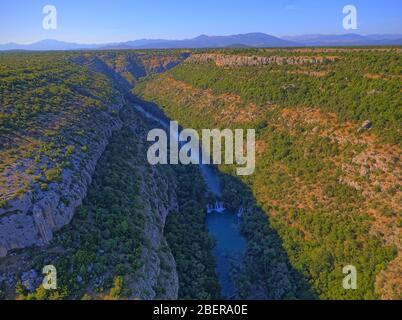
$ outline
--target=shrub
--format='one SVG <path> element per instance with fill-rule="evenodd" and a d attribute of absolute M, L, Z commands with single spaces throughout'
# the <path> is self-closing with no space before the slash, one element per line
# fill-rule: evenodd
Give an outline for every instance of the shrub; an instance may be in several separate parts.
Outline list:
<path fill-rule="evenodd" d="M 3 209 L 7 207 L 8 203 L 8 201 L 6 200 L 0 200 L 0 208 L 4 208 Z"/>
<path fill-rule="evenodd" d="M 122 276 L 118 276 L 116 277 L 115 277 L 113 282 L 113 286 L 110 291 L 110 297 L 113 299 L 119 299 L 120 297 L 121 292 L 123 288 L 123 278 Z"/>
<path fill-rule="evenodd" d="M 42 191 L 47 191 L 48 189 L 48 184 L 46 183 L 42 183 L 41 182 L 40 187 Z"/>
<path fill-rule="evenodd" d="M 46 180 L 49 182 L 54 182 L 59 181 L 61 173 L 61 169 L 57 168 L 51 168 L 53 169 L 48 169 L 45 173 Z"/>
<path fill-rule="evenodd" d="M 70 156 L 74 153 L 75 149 L 75 146 L 74 145 L 70 145 L 66 147 L 66 153 L 69 157 Z"/>

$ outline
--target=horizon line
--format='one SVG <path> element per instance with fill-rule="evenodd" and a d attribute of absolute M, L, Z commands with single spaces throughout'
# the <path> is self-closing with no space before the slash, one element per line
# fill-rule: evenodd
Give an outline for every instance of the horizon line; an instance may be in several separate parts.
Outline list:
<path fill-rule="evenodd" d="M 135 41 L 148 40 L 175 41 L 179 41 L 192 40 L 202 36 L 213 37 L 224 37 L 240 35 L 257 34 L 262 34 L 271 36 L 276 37 L 282 39 L 286 37 L 313 36 L 311 35 L 322 36 L 327 36 L 354 35 L 365 36 L 380 35 L 384 36 L 391 35 L 402 35 L 398 33 L 360 33 L 356 32 L 334 33 L 312 33 L 284 35 L 276 35 L 268 33 L 262 32 L 255 32 L 238 33 L 224 34 L 215 34 L 211 35 L 207 34 L 200 34 L 192 37 L 180 38 L 141 38 L 118 41 L 89 42 L 81 42 L 62 40 L 54 38 L 44 38 L 30 42 L 10 42 L 0 43 L 0 45 L 7 45 L 11 44 L 22 45 L 31 45 L 43 41 L 49 40 L 67 43 L 72 43 L 82 45 L 92 45 L 115 44 L 113 43 L 119 44 L 127 42 Z"/>

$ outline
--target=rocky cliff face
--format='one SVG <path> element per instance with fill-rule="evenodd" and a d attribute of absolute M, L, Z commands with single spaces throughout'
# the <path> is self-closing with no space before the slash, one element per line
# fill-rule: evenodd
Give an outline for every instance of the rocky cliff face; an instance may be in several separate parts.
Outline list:
<path fill-rule="evenodd" d="M 267 65 L 272 64 L 282 65 L 286 64 L 291 65 L 314 64 L 329 62 L 337 60 L 337 57 L 333 56 L 264 56 L 247 56 L 235 55 L 213 54 L 195 54 L 186 60 L 186 62 L 191 63 L 214 63 L 218 66 L 223 67 L 255 66 Z"/>
<path fill-rule="evenodd" d="M 143 262 L 143 266 L 137 271 L 135 276 L 130 285 L 130 288 L 132 292 L 131 297 L 145 300 L 164 299 L 178 299 L 178 277 L 174 258 L 164 236 L 164 230 L 167 216 L 178 211 L 178 201 L 176 192 L 177 186 L 176 178 L 173 171 L 170 171 L 171 168 L 150 166 L 146 159 L 146 144 L 140 146 L 141 160 L 138 162 L 141 164 L 138 168 L 140 179 L 140 192 L 144 207 L 143 212 L 145 217 L 144 234 L 145 240 L 142 249 L 141 258 Z M 152 123 L 147 119 L 142 119 L 141 125 L 139 122 L 141 115 L 130 106 L 124 110 L 122 117 L 135 136 L 139 145 L 142 141 L 146 141 L 147 133 L 152 127 Z"/>
<path fill-rule="evenodd" d="M 178 211 L 176 176 L 172 169 L 150 166 L 146 159 L 146 135 L 154 124 L 140 115 L 130 104 L 120 111 L 120 117 L 111 119 L 110 126 L 101 127 L 103 136 L 93 148 L 93 152 L 86 154 L 76 154 L 76 171 L 69 169 L 62 172 L 62 181 L 51 185 L 48 192 L 31 193 L 24 204 L 26 209 L 15 215 L 8 213 L 9 220 L 4 219 L 4 225 L 0 231 L 5 240 L 4 253 L 11 249 L 35 246 L 42 246 L 44 250 L 34 250 L 34 261 L 30 252 L 25 250 L 15 257 L 11 256 L 5 257 L 0 261 L 0 288 L 4 286 L 12 298 L 17 281 L 21 280 L 24 288 L 32 294 L 42 281 L 41 268 L 50 262 L 57 267 L 58 274 L 70 273 L 69 281 L 77 279 L 77 287 L 84 286 L 92 291 L 97 287 L 106 287 L 100 296 L 94 295 L 95 299 L 107 294 L 106 278 L 113 277 L 115 266 L 109 263 L 123 254 L 108 246 L 112 242 L 123 242 L 127 239 L 118 233 L 114 232 L 97 241 L 98 255 L 102 256 L 102 271 L 93 271 L 96 259 L 74 272 L 74 256 L 86 251 L 86 232 L 90 238 L 105 231 L 101 225 L 97 225 L 90 213 L 86 219 L 77 221 L 74 217 L 75 209 L 80 206 L 88 191 L 92 196 L 86 199 L 85 211 L 103 212 L 108 216 L 100 219 L 116 220 L 114 204 L 122 203 L 136 194 L 136 199 L 128 205 L 138 209 L 138 216 L 128 215 L 126 219 L 131 223 L 138 219 L 145 221 L 138 237 L 142 240 L 136 244 L 139 254 L 138 258 L 139 269 L 127 271 L 124 281 L 125 287 L 130 291 L 129 298 L 146 300 L 157 299 L 177 299 L 179 286 L 175 260 L 164 236 L 165 221 L 168 215 Z M 130 176 L 129 180 L 134 181 L 139 190 L 109 190 L 113 206 L 107 209 L 98 203 L 100 198 L 108 196 L 108 185 L 98 187 L 102 182 L 111 179 L 125 179 L 125 176 Z M 120 141 L 119 148 L 127 162 L 128 166 L 110 162 L 116 151 L 116 141 Z M 110 178 L 103 176 L 104 167 L 113 167 Z M 57 233 L 55 238 L 52 242 L 54 232 L 72 221 L 70 227 Z M 81 298 L 80 293 L 71 289 L 68 297 Z M 67 238 L 84 239 L 71 242 L 67 247 L 62 241 Z M 16 222 L 19 218 L 24 224 L 21 230 Z M 123 205 L 120 210 L 130 210 L 127 205 Z M 62 278 L 60 284 L 69 287 Z M 133 147 L 128 149 L 127 143 L 131 143 Z M 84 256 L 92 255 L 89 250 Z M 127 130 L 132 132 L 127 138 Z M 109 148 L 110 141 L 115 145 Z M 104 157 L 98 161 L 102 152 Z M 127 252 L 123 244 L 122 251 Z M 125 257 L 123 263 L 129 262 Z M 16 201 L 15 205 L 23 206 Z M 67 265 L 63 261 L 70 261 Z M 84 275 L 82 269 L 86 270 Z"/>
<path fill-rule="evenodd" d="M 187 58 L 188 54 L 184 53 L 172 54 L 140 54 L 136 53 L 125 52 L 121 53 L 103 53 L 87 55 L 73 56 L 72 61 L 81 65 L 89 67 L 92 70 L 105 75 L 113 80 L 116 85 L 121 89 L 130 90 L 138 81 L 142 77 L 152 74 L 165 72 L 179 64 Z"/>
<path fill-rule="evenodd" d="M 24 158 L 19 157 L 17 162 L 1 173 L 10 181 L 20 171 L 23 178 L 29 182 L 29 188 L 18 195 L 7 198 L 7 205 L 0 205 L 0 296 L 3 287 L 8 296 L 13 297 L 16 284 L 19 279 L 27 291 L 33 293 L 42 282 L 41 267 L 50 261 L 56 265 L 59 272 L 72 272 L 74 256 L 84 249 L 83 243 L 74 242 L 64 247 L 63 238 L 83 239 L 85 236 L 78 226 L 87 225 L 87 232 L 91 235 L 104 230 L 90 219 L 74 223 L 77 208 L 82 208 L 83 200 L 91 202 L 87 195 L 94 192 L 92 184 L 99 185 L 99 181 L 93 180 L 99 167 L 115 165 L 99 160 L 106 154 L 112 155 L 115 149 L 108 150 L 110 142 L 128 128 L 132 133 L 129 143 L 138 150 L 134 155 L 126 145 L 120 147 L 132 160 L 127 159 L 131 167 L 112 173 L 116 175 L 127 175 L 140 186 L 139 203 L 130 203 L 134 207 L 139 206 L 141 219 L 145 222 L 140 234 L 141 242 L 136 244 L 140 257 L 135 263 L 141 265 L 127 272 L 124 280 L 125 286 L 130 291 L 129 298 L 150 299 L 178 299 L 178 278 L 175 261 L 163 234 L 167 215 L 178 210 L 174 173 L 168 170 L 150 166 L 146 160 L 146 135 L 154 124 L 137 113 L 129 100 L 129 91 L 139 78 L 153 72 L 162 72 L 183 60 L 185 56 L 141 56 L 128 54 L 96 55 L 73 56 L 68 59 L 110 79 L 114 87 L 115 103 L 104 109 L 88 108 L 78 112 L 74 119 L 57 131 L 55 136 L 45 142 L 41 149 Z M 106 294 L 108 286 L 107 281 L 114 274 L 110 271 L 117 267 L 107 262 L 101 262 L 106 271 L 94 271 L 93 262 L 81 268 L 77 275 L 71 276 L 78 286 L 83 285 L 93 289 L 101 286 L 106 289 L 100 294 Z M 114 233 L 99 243 L 97 254 L 110 261 L 121 255 L 109 248 L 111 242 L 119 241 Z M 81 293 L 74 289 L 69 293 L 69 297 L 80 298 Z M 87 206 L 89 211 L 97 207 L 96 201 Z M 71 259 L 68 271 L 64 270 L 67 259 Z M 124 193 L 131 190 L 121 190 L 122 197 L 128 197 Z M 138 217 L 132 216 L 127 218 L 131 222 Z M 33 178 L 27 178 L 27 169 Z M 127 260 L 123 260 L 123 264 L 132 262 Z M 67 225 L 71 225 L 66 229 L 60 230 Z M 64 115 L 58 118 L 68 118 Z M 5 190 L 10 190 L 7 184 Z M 30 248 L 34 250 L 19 250 Z"/>
<path fill-rule="evenodd" d="M 401 175 L 400 146 L 384 142 L 385 131 L 374 131 L 374 121 L 345 121 L 335 103 L 330 107 L 335 112 L 328 112 L 329 105 L 322 99 L 322 106 L 306 107 L 301 83 L 311 83 L 305 78 L 296 79 L 287 73 L 287 67 L 253 68 L 222 70 L 216 85 L 216 69 L 213 63 L 228 66 L 253 65 L 268 63 L 282 63 L 284 59 L 244 57 L 233 55 L 225 56 L 218 54 L 193 54 L 185 63 L 169 73 L 154 77 L 136 87 L 136 94 L 163 107 L 166 113 L 184 126 L 199 129 L 212 126 L 223 128 L 232 127 L 237 122 L 260 131 L 256 144 L 257 174 L 249 177 L 233 187 L 224 181 L 225 188 L 229 193 L 224 200 L 226 204 L 241 200 L 235 207 L 244 206 L 252 214 L 244 216 L 246 236 L 249 242 L 250 254 L 246 255 L 246 264 L 252 271 L 244 273 L 253 276 L 239 288 L 257 299 L 263 297 L 273 299 L 286 297 L 286 292 L 296 292 L 293 288 L 312 288 L 304 293 L 327 299 L 347 298 L 354 299 L 382 298 L 389 299 L 401 296 L 401 282 L 398 277 L 401 267 L 400 215 L 401 205 L 398 179 Z M 340 283 L 342 266 L 341 260 L 356 265 L 365 281 L 360 282 L 358 291 L 340 293 L 332 290 Z M 323 64 L 323 71 L 335 70 L 341 74 L 345 74 L 344 64 L 349 64 L 352 71 L 357 60 L 337 52 L 343 63 Z M 339 78 L 329 85 L 326 79 L 316 82 L 328 88 L 314 93 L 318 102 L 322 92 L 331 92 L 335 100 L 338 92 L 328 87 L 339 85 Z M 317 249 L 333 261 L 327 267 L 317 262 Z M 368 84 L 357 80 L 365 74 L 357 67 L 354 83 L 357 87 L 368 88 Z M 277 92 L 291 89 L 298 93 L 285 98 L 276 98 Z M 245 206 L 246 194 L 245 190 L 251 190 L 250 203 L 256 202 L 258 206 Z M 338 251 L 336 239 L 351 249 Z M 363 99 L 356 99 L 355 109 L 364 104 Z M 291 63 L 308 61 L 295 56 Z M 250 117 L 237 118 L 245 111 L 249 111 Z M 233 170 L 221 166 L 222 171 L 233 174 Z M 319 70 L 322 66 L 302 69 L 308 71 Z M 264 222 L 259 216 L 269 216 L 269 222 Z M 391 112 L 385 116 L 390 127 Z M 364 65 L 366 56 L 358 57 Z M 281 74 L 281 81 L 276 81 L 277 74 Z M 372 117 L 378 116 L 378 112 L 373 110 Z M 274 232 L 268 234 L 269 224 Z M 265 80 L 273 87 L 264 86 Z M 378 100 L 379 108 L 385 102 Z M 399 136 L 396 129 L 392 137 Z M 370 264 L 360 261 L 377 261 Z M 244 80 L 245 86 L 237 85 Z M 394 101 L 391 94 L 388 100 Z M 264 230 L 257 230 L 264 225 Z"/>
<path fill-rule="evenodd" d="M 90 184 L 95 167 L 106 146 L 114 130 L 121 128 L 121 121 L 116 116 L 122 106 L 122 99 L 115 105 L 109 106 L 108 110 L 101 112 L 83 113 L 78 121 L 77 125 L 71 125 L 60 131 L 60 136 L 55 140 L 66 140 L 72 146 L 82 146 L 75 149 L 68 160 L 69 165 L 62 168 L 58 167 L 60 160 L 51 159 L 55 150 L 51 148 L 47 153 L 37 154 L 35 160 L 31 157 L 19 158 L 15 165 L 10 166 L 1 174 L 7 182 L 4 189 L 8 192 L 12 188 L 7 184 L 16 181 L 15 174 L 19 173 L 18 180 L 24 180 L 24 184 L 30 184 L 30 187 L 19 191 L 17 197 L 4 195 L 7 200 L 6 205 L 0 205 L 0 257 L 5 257 L 10 250 L 48 244 L 52 237 L 54 232 L 70 222 L 74 214 L 75 208 L 80 205 L 86 194 L 87 189 Z M 116 88 L 124 93 L 131 89 L 139 78 L 151 73 L 162 72 L 178 64 L 186 58 L 186 54 L 158 55 L 153 54 L 117 53 L 101 53 L 97 54 L 73 55 L 70 60 L 91 70 L 104 75 L 110 79 Z M 43 174 L 41 168 L 53 169 L 58 171 L 60 176 L 45 185 L 43 179 L 38 181 L 33 177 L 27 177 L 21 170 L 28 169 L 38 175 Z M 57 151 L 65 154 L 72 151 L 64 148 Z"/>
<path fill-rule="evenodd" d="M 8 201 L 6 208 L 0 208 L 0 257 L 5 257 L 10 250 L 36 246 L 42 246 L 48 244 L 53 237 L 53 233 L 69 223 L 73 217 L 75 209 L 81 204 L 86 195 L 87 189 L 91 182 L 93 173 L 98 160 L 104 151 L 113 132 L 121 127 L 121 121 L 112 114 L 118 111 L 122 106 L 121 102 L 109 107 L 109 110 L 97 114 L 91 119 L 83 119 L 83 126 L 88 129 L 88 134 L 84 135 L 74 130 L 77 128 L 71 128 L 69 134 L 70 139 L 85 147 L 77 150 L 72 154 L 69 166 L 61 170 L 59 178 L 45 187 L 41 187 L 39 182 L 34 184 L 31 190 L 19 197 Z M 47 155 L 43 155 L 38 163 L 33 164 L 37 170 L 44 166 L 52 164 Z M 18 170 L 14 167 L 10 167 L 5 173 L 11 175 L 13 170 Z M 20 159 L 20 162 L 32 162 L 32 159 Z"/>

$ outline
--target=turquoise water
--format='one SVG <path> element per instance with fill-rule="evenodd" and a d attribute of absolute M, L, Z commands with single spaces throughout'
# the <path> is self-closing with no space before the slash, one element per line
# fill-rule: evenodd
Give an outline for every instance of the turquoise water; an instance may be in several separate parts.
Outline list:
<path fill-rule="evenodd" d="M 225 299 L 229 299 L 235 295 L 234 285 L 230 275 L 231 265 L 241 262 L 246 249 L 246 239 L 241 235 L 240 228 L 241 221 L 237 216 L 237 214 L 225 210 L 223 213 L 213 212 L 206 215 L 206 224 L 209 232 L 216 242 L 216 246 L 213 250 L 213 255 L 215 256 L 217 264 L 217 272 L 221 289 L 221 296 Z M 200 167 L 202 175 L 210 192 L 219 198 L 222 194 L 222 188 L 218 177 L 213 167 L 205 165 L 201 165 Z"/>
<path fill-rule="evenodd" d="M 246 239 L 241 235 L 240 228 L 240 221 L 236 214 L 225 210 L 222 214 L 215 212 L 207 214 L 206 219 L 206 224 L 210 234 L 216 241 L 216 245 L 212 252 L 217 262 L 217 272 L 221 289 L 221 296 L 225 299 L 229 299 L 233 297 L 235 292 L 233 282 L 230 276 L 231 265 L 241 263 L 246 247 Z M 200 170 L 204 180 L 210 192 L 217 198 L 221 198 L 222 194 L 222 189 L 221 184 L 214 167 L 200 164 Z M 169 123 L 149 113 L 139 105 L 135 105 L 135 108 L 149 118 L 161 124 L 164 129 L 169 129 Z"/>
<path fill-rule="evenodd" d="M 217 271 L 221 288 L 221 294 L 223 298 L 230 299 L 234 294 L 234 287 L 232 279 L 230 277 L 231 263 L 239 263 L 243 257 L 246 247 L 246 242 L 240 231 L 240 222 L 236 214 L 226 211 L 222 213 L 213 213 L 207 214 L 206 220 L 206 224 L 210 234 L 216 239 L 216 245 L 213 250 L 213 254 L 217 261 Z"/>
<path fill-rule="evenodd" d="M 213 195 L 217 197 L 221 197 L 222 195 L 222 190 L 220 182 L 218 176 L 217 176 L 214 168 L 208 165 L 205 165 L 201 164 L 200 166 L 200 170 L 208 189 Z"/>

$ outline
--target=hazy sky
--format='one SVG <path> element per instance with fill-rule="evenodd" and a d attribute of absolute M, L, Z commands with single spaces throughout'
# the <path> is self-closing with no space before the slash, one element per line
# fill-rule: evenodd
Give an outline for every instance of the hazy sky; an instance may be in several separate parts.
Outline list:
<path fill-rule="evenodd" d="M 358 29 L 352 32 L 364 34 L 402 33 L 402 0 L 197 0 L 28 0 L 0 0 L 0 43 L 14 42 L 29 43 L 48 38 L 81 43 L 94 43 L 115 42 L 145 38 L 155 38 L 178 39 L 195 37 L 201 34 L 214 35 L 223 35 L 252 32 L 262 32 L 278 36 L 319 33 L 323 34 L 346 33 L 342 26 L 343 15 L 342 10 L 345 5 L 352 4 L 357 7 L 358 21 Z M 57 7 L 57 30 L 43 30 L 42 21 L 45 16 L 42 12 L 43 7 L 49 4 Z"/>

